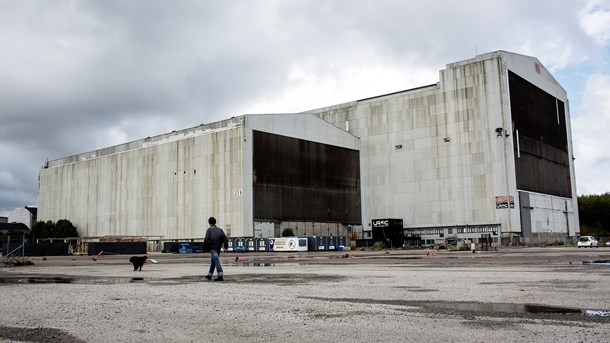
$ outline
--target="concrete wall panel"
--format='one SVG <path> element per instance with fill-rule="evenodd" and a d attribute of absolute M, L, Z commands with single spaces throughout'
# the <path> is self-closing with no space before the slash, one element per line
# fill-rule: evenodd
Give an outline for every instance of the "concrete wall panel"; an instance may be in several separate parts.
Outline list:
<path fill-rule="evenodd" d="M 41 182 L 39 201 L 40 207 L 40 220 L 56 220 L 64 218 L 71 220 L 77 227 L 81 236 L 127 235 L 144 236 L 162 236 L 168 238 L 191 238 L 204 236 L 208 216 L 216 216 L 219 225 L 235 235 L 243 234 L 242 199 L 238 190 L 243 188 L 243 162 L 242 145 L 243 127 L 234 126 L 230 129 L 215 130 L 210 128 L 201 128 L 197 135 L 193 130 L 180 132 L 155 141 L 139 141 L 139 147 L 132 150 L 122 147 L 84 154 L 78 159 L 71 157 L 52 163 L 40 172 Z M 137 146 L 134 142 L 126 144 L 131 147 Z"/>

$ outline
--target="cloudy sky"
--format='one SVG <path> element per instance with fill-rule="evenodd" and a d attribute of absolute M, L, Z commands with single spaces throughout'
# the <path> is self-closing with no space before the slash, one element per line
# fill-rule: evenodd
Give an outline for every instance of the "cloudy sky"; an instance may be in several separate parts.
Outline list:
<path fill-rule="evenodd" d="M 14 208 L 37 204 L 38 170 L 46 161 L 248 113 L 297 112 L 438 82 L 438 73 L 447 64 L 499 49 L 537 57 L 566 89 L 570 100 L 578 195 L 610 192 L 610 0 L 444 0 L 411 1 L 395 0 L 315 0 L 215 1 L 193 0 L 54 1 L 0 0 L 0 214 L 5 216 Z"/>

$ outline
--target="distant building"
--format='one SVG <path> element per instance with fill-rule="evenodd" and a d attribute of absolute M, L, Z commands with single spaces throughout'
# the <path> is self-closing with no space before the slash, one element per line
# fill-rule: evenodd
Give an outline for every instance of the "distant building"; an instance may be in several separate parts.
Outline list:
<path fill-rule="evenodd" d="M 2 216 L 0 216 L 0 223 L 8 223 L 8 217 Z"/>
<path fill-rule="evenodd" d="M 37 207 L 33 206 L 26 206 L 22 208 L 18 208 L 10 212 L 8 218 L 8 223 L 22 223 L 26 225 L 30 230 L 33 224 L 37 219 Z"/>
<path fill-rule="evenodd" d="M 5 237 L 7 236 L 11 236 L 28 235 L 30 231 L 30 230 L 25 224 L 21 223 L 0 223 L 0 235 L 2 239 L 2 241 L 5 241 Z"/>
<path fill-rule="evenodd" d="M 295 114 L 246 115 L 47 162 L 40 172 L 39 207 L 41 220 L 68 219 L 76 225 L 81 236 L 122 235 L 162 236 L 166 238 L 202 237 L 208 216 L 216 216 L 229 235 L 235 237 L 277 237 L 283 228 L 291 227 L 299 235 L 345 235 L 356 231 L 365 239 L 386 223 L 403 223 L 396 229 L 406 236 L 419 236 L 426 244 L 443 244 L 462 239 L 473 241 L 484 239 L 504 244 L 560 241 L 579 235 L 579 230 L 568 100 L 566 92 L 536 58 L 501 51 L 446 65 L 435 84 Z"/>

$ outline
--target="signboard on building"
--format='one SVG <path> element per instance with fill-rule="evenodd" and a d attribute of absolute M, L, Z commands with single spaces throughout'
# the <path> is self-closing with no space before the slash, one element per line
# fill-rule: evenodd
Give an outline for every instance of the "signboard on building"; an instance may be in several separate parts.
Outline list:
<path fill-rule="evenodd" d="M 514 208 L 514 197 L 512 196 L 497 196 L 495 197 L 496 201 L 496 209 L 513 208 Z"/>
<path fill-rule="evenodd" d="M 403 226 L 403 220 L 401 219 L 373 219 L 372 222 L 372 227 L 375 228 L 393 227 L 397 227 L 402 228 Z"/>

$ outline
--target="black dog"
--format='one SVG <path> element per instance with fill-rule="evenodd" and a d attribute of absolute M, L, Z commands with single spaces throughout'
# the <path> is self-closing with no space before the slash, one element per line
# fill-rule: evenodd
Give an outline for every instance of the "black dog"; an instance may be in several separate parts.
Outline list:
<path fill-rule="evenodd" d="M 134 272 L 135 271 L 139 269 L 140 272 L 143 265 L 147 259 L 147 256 L 132 256 L 129 261 L 133 264 L 134 268 Z"/>

